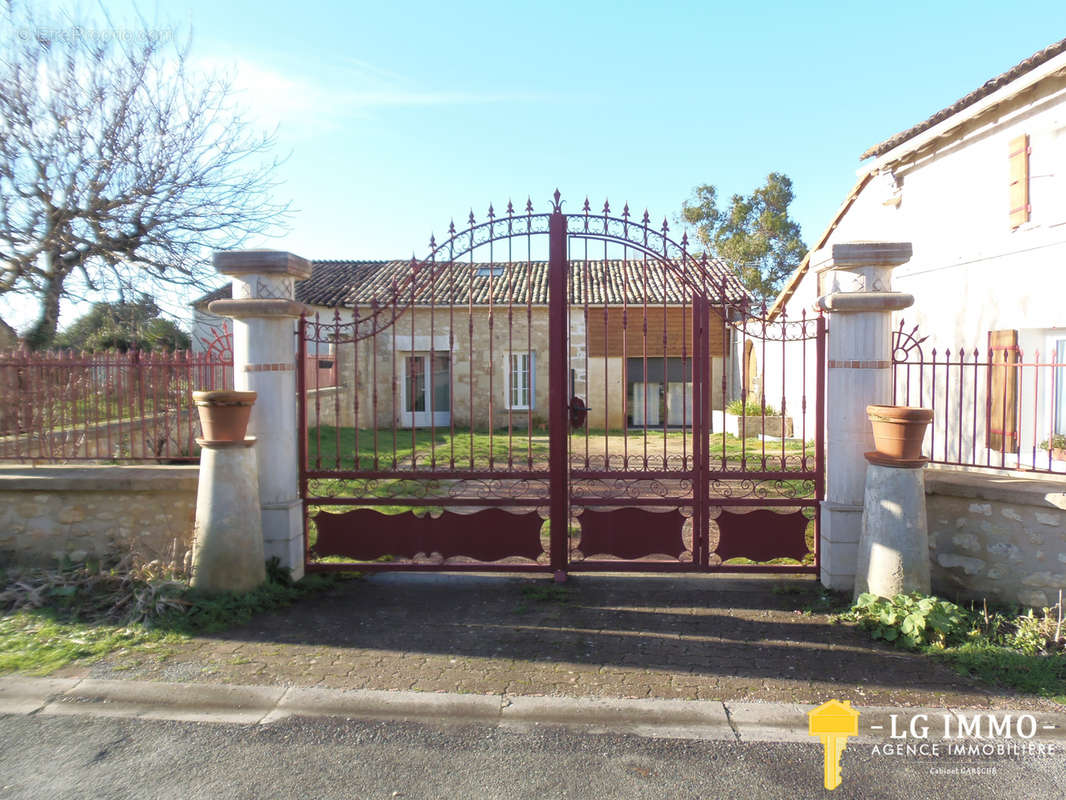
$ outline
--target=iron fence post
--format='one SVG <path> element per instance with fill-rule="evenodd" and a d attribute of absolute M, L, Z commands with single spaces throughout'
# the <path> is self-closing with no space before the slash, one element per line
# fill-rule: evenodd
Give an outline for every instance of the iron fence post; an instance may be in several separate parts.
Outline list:
<path fill-rule="evenodd" d="M 569 400 L 567 393 L 569 358 L 567 341 L 568 315 L 568 299 L 567 220 L 560 210 L 557 191 L 555 208 L 549 220 L 549 411 L 550 523 L 550 559 L 551 567 L 557 581 L 565 580 L 568 560 L 569 522 L 569 487 L 568 432 Z"/>

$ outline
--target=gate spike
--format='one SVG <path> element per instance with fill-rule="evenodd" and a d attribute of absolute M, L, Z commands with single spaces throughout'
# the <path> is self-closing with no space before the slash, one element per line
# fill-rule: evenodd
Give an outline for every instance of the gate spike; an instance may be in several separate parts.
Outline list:
<path fill-rule="evenodd" d="M 603 214 L 607 216 L 610 212 L 609 202 L 606 198 L 604 203 L 603 210 Z"/>
<path fill-rule="evenodd" d="M 509 198 L 508 200 L 507 207 L 506 211 L 508 216 L 512 216 L 513 214 L 513 205 L 511 199 Z"/>
<path fill-rule="evenodd" d="M 431 233 L 431 236 L 429 242 L 429 247 L 431 251 L 436 249 L 435 235 Z"/>
<path fill-rule="evenodd" d="M 645 209 L 643 215 L 642 219 L 642 223 L 645 227 L 649 225 L 650 221 L 650 217 L 649 213 L 647 209 Z"/>
<path fill-rule="evenodd" d="M 494 220 L 495 216 L 494 209 L 492 204 L 491 201 L 488 210 L 488 216 L 489 220 Z"/>
<path fill-rule="evenodd" d="M 661 229 L 663 233 L 664 237 L 665 237 L 669 230 L 668 219 L 664 217 Z"/>
<path fill-rule="evenodd" d="M 454 220 L 450 220 L 448 231 L 451 236 L 454 237 L 456 231 L 454 223 Z"/>
<path fill-rule="evenodd" d="M 682 238 L 680 243 L 683 249 L 688 247 L 688 242 L 687 231 L 683 233 Z"/>
<path fill-rule="evenodd" d="M 588 196 L 586 196 L 583 207 L 583 212 L 587 215 L 590 210 L 590 205 Z"/>
<path fill-rule="evenodd" d="M 554 212 L 561 212 L 561 194 L 558 188 L 556 188 L 553 194 Z"/>
<path fill-rule="evenodd" d="M 628 220 L 630 213 L 628 203 L 625 203 L 622 213 L 622 218 Z"/>
<path fill-rule="evenodd" d="M 527 196 L 526 211 L 527 214 L 532 214 L 533 210 L 533 205 L 529 196 Z"/>
<path fill-rule="evenodd" d="M 468 222 L 470 226 L 474 226 L 475 224 L 475 218 L 472 211 L 472 207 L 469 214 Z"/>

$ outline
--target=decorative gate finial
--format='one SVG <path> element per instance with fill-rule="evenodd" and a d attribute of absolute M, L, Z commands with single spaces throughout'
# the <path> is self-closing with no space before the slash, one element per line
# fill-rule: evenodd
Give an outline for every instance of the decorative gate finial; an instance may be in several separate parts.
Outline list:
<path fill-rule="evenodd" d="M 561 212 L 561 194 L 557 187 L 553 195 L 553 210 L 556 214 Z"/>

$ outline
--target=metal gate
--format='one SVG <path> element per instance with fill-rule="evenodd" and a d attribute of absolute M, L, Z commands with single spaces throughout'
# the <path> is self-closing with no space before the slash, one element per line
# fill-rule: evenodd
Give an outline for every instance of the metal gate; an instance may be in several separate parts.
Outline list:
<path fill-rule="evenodd" d="M 817 506 L 823 495 L 822 440 L 825 328 L 822 316 L 769 319 L 722 264 L 669 237 L 669 226 L 609 209 L 564 212 L 558 191 L 549 212 L 507 209 L 457 232 L 453 224 L 441 245 L 432 238 L 426 259 L 352 266 L 342 308 L 301 318 L 297 336 L 300 476 L 308 570 L 355 569 L 552 571 L 558 576 L 578 570 L 692 570 L 817 572 Z"/>

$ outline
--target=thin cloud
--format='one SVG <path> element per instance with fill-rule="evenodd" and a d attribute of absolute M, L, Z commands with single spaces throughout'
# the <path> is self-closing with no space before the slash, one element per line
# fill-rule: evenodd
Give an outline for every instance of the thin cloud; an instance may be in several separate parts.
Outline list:
<path fill-rule="evenodd" d="M 324 130 L 340 128 L 347 119 L 371 116 L 373 110 L 541 101 L 547 97 L 533 93 L 458 91 L 434 91 L 418 87 L 408 78 L 356 59 L 346 58 L 334 69 L 324 71 L 328 78 L 316 79 L 291 71 L 283 71 L 247 58 L 198 58 L 196 66 L 207 72 L 225 74 L 230 77 L 236 97 L 252 116 L 267 127 L 279 126 L 287 137 L 320 134 Z"/>

